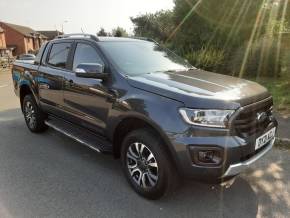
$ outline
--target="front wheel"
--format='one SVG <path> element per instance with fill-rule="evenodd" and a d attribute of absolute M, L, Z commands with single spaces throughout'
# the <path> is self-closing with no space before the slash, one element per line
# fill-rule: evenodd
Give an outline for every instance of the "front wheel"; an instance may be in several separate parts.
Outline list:
<path fill-rule="evenodd" d="M 27 127 L 28 127 L 30 131 L 35 133 L 44 131 L 48 128 L 47 127 L 44 122 L 46 117 L 45 115 L 37 105 L 32 95 L 26 95 L 23 100 L 23 112 Z"/>
<path fill-rule="evenodd" d="M 135 191 L 142 196 L 149 199 L 158 199 L 171 190 L 174 185 L 175 181 L 176 175 L 174 175 L 175 170 L 161 140 L 157 137 L 148 129 L 144 129 L 140 130 L 137 130 L 130 133 L 126 136 L 123 142 L 121 152 L 122 163 L 124 172 L 128 181 Z"/>

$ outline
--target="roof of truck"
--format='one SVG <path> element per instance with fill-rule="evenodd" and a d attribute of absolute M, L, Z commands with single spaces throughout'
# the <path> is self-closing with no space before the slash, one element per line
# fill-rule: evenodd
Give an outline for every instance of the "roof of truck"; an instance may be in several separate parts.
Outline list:
<path fill-rule="evenodd" d="M 58 36 L 53 40 L 63 40 L 67 39 L 68 40 L 72 40 L 87 39 L 95 41 L 104 42 L 110 41 L 111 42 L 116 41 L 120 42 L 125 41 L 151 41 L 153 42 L 154 40 L 148 38 L 138 37 L 113 37 L 109 36 L 105 37 L 99 37 L 94 35 L 83 33 L 77 33 L 75 34 L 67 34 Z"/>
<path fill-rule="evenodd" d="M 122 37 L 96 37 L 100 40 L 98 41 L 136 41 L 145 40 L 145 37 L 144 39 L 142 38 L 138 38 Z"/>

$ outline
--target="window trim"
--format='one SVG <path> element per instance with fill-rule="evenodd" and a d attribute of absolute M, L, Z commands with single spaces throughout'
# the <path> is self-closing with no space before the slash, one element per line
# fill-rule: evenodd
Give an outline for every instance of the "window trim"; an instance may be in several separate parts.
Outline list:
<path fill-rule="evenodd" d="M 50 47 L 48 48 L 49 50 L 46 56 L 46 62 L 45 60 L 46 65 L 50 67 L 51 68 L 59 70 L 62 70 L 69 71 L 69 63 L 70 55 L 72 51 L 73 45 L 73 41 L 63 41 L 61 42 L 57 42 L 51 43 Z M 70 44 L 70 48 L 68 54 L 66 62 L 66 67 L 64 68 L 57 67 L 52 65 L 48 62 L 49 60 L 49 59 L 53 46 L 57 44 L 65 44 L 63 43 Z"/>
<path fill-rule="evenodd" d="M 40 47 L 39 52 L 41 52 L 41 49 L 43 45 L 43 49 L 41 54 L 39 55 L 41 55 L 38 63 L 36 60 L 37 56 L 36 54 L 36 56 L 34 64 L 41 65 L 42 65 L 42 62 L 46 51 L 48 47 L 48 44 L 50 43 L 47 42 L 45 43 Z"/>

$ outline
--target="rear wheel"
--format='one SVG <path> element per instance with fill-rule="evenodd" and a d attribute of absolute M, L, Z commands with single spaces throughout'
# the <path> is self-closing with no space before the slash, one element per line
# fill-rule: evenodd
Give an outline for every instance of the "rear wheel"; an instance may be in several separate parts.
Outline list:
<path fill-rule="evenodd" d="M 47 127 L 44 122 L 46 117 L 45 115 L 37 105 L 33 96 L 30 94 L 31 95 L 26 95 L 23 100 L 23 112 L 27 127 L 28 127 L 31 132 L 42 132 L 46 130 L 48 128 Z"/>
<path fill-rule="evenodd" d="M 164 148 L 161 140 L 157 137 L 148 129 L 143 129 L 141 130 L 137 130 L 130 133 L 126 136 L 123 142 L 121 152 L 122 163 L 124 172 L 128 181 L 135 191 L 142 196 L 149 199 L 157 199 L 161 197 L 168 192 L 170 192 L 174 186 L 176 176 L 174 174 L 175 172 L 173 164 L 172 164 L 168 155 Z"/>

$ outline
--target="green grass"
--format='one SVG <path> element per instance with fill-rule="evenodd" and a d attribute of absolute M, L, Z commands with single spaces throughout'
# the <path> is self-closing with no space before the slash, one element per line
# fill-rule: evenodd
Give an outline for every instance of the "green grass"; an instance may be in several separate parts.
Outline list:
<path fill-rule="evenodd" d="M 281 114 L 285 114 L 290 115 L 290 77 L 288 76 L 283 76 L 283 77 L 275 79 L 276 78 L 267 78 L 251 79 L 259 83 L 267 88 L 272 95 L 274 100 L 275 110 L 281 113 Z"/>

